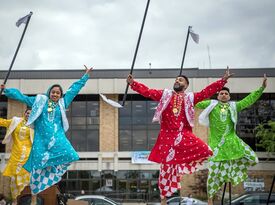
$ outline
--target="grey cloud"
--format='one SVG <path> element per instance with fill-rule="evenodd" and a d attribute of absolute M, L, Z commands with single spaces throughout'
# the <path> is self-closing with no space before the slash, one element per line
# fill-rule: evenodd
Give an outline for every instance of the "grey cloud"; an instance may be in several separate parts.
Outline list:
<path fill-rule="evenodd" d="M 27 69 L 81 68 L 84 63 L 93 65 L 97 68 L 130 68 L 146 3 L 146 0 L 141 1 L 125 0 L 59 0 L 37 1 L 33 0 L 21 1 L 12 0 L 8 1 L 0 0 L 0 19 L 1 23 L 0 44 L 0 69 L 5 70 L 9 65 L 21 34 L 23 28 L 16 28 L 15 23 L 17 19 L 32 10 L 34 13 L 15 65 L 13 69 Z M 188 45 L 184 67 L 192 67 L 209 68 L 207 45 L 210 45 L 210 52 L 213 68 L 220 68 L 229 65 L 233 67 L 274 67 L 275 63 L 274 50 L 275 39 L 273 21 L 275 15 L 273 11 L 275 4 L 274 0 L 264 0 L 260 1 L 254 0 L 209 1 L 197 0 L 192 1 L 172 0 L 151 1 L 135 67 L 147 68 L 150 61 L 153 68 L 168 68 L 180 66 L 188 26 L 192 25 L 195 31 L 200 34 L 200 45 L 195 44 L 190 38 Z"/>

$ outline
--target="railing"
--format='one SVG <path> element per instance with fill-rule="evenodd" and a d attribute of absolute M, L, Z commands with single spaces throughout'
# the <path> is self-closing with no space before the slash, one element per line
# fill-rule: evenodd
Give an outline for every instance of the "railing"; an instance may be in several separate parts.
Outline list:
<path fill-rule="evenodd" d="M 72 170 L 99 170 L 97 171 L 106 170 L 112 170 L 116 171 L 121 170 L 159 170 L 159 164 L 131 164 L 131 152 L 79 152 L 80 160 L 72 164 L 69 169 Z M 269 154 L 266 152 L 258 152 L 256 153 L 261 162 L 255 166 L 250 168 L 249 170 L 274 170 L 275 166 L 274 159 L 275 161 L 275 155 Z M 6 163 L 10 155 L 9 153 L 0 153 L 0 171 L 3 171 Z M 94 160 L 89 160 L 92 158 Z"/>

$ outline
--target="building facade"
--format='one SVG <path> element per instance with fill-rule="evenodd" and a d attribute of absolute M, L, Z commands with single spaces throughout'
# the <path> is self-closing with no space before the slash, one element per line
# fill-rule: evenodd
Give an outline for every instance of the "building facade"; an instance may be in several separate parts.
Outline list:
<path fill-rule="evenodd" d="M 134 154 L 146 156 L 156 141 L 159 129 L 159 125 L 151 122 L 157 102 L 145 98 L 129 90 L 124 108 L 118 109 L 110 106 L 101 99 L 99 93 L 105 94 L 110 99 L 120 102 L 122 101 L 126 85 L 126 80 L 129 70 L 93 70 L 90 79 L 72 103 L 67 112 L 70 128 L 67 133 L 68 138 L 80 156 L 80 160 L 72 164 L 59 185 L 63 192 L 79 195 L 82 189 L 88 194 L 104 194 L 114 198 L 124 199 L 130 201 L 152 201 L 159 200 L 159 193 L 157 184 L 159 164 L 140 162 L 133 160 Z M 228 86 L 231 90 L 231 100 L 240 100 L 252 91 L 261 86 L 264 72 L 268 77 L 268 85 L 259 101 L 254 105 L 240 113 L 238 124 L 238 135 L 257 152 L 261 162 L 249 170 L 249 178 L 247 182 L 256 182 L 252 185 L 242 184 L 233 189 L 233 194 L 255 189 L 269 189 L 275 168 L 274 155 L 271 160 L 266 161 L 268 155 L 263 148 L 256 146 L 258 142 L 253 129 L 260 123 L 275 119 L 275 67 L 266 69 L 234 69 L 235 76 L 229 80 Z M 84 71 L 77 70 L 59 70 L 29 71 L 13 71 L 6 87 L 12 87 L 17 88 L 27 95 L 35 95 L 39 93 L 45 93 L 48 87 L 57 82 L 63 86 L 64 91 L 76 80 L 80 78 Z M 150 87 L 159 89 L 172 88 L 175 78 L 178 74 L 179 69 L 154 69 L 150 70 L 138 69 L 134 72 L 134 78 Z M 184 70 L 183 74 L 188 75 L 190 82 L 188 91 L 196 92 L 223 76 L 225 70 L 221 69 L 201 70 L 196 68 Z M 182 196 L 190 193 L 197 195 L 205 195 L 207 171 L 205 170 L 183 178 Z M 21 116 L 26 106 L 1 96 L 0 107 L 0 116 L 6 118 L 14 116 Z M 207 142 L 208 129 L 198 124 L 197 120 L 200 110 L 196 110 L 196 123 L 193 131 L 202 139 Z M 9 156 L 10 146 L 0 145 L 1 167 L 2 170 Z M 9 180 L 1 175 L 0 193 L 9 194 Z M 4 138 L 5 129 L 0 128 L 0 141 Z M 6 72 L 0 71 L 0 75 L 3 79 Z"/>

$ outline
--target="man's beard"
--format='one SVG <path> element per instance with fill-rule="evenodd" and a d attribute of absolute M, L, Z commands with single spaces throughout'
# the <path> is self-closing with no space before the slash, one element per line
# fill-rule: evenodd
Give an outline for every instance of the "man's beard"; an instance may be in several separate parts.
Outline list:
<path fill-rule="evenodd" d="M 182 84 L 182 86 L 179 84 L 174 84 L 173 88 L 175 90 L 173 91 L 180 92 L 178 91 L 183 91 L 184 87 Z"/>

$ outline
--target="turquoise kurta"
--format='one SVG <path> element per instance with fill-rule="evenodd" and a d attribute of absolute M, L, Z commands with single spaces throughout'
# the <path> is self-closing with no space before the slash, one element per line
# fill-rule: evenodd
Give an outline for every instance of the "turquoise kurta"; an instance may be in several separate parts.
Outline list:
<path fill-rule="evenodd" d="M 34 122 L 34 130 L 35 132 L 33 146 L 29 158 L 24 167 L 27 171 L 31 172 L 31 189 L 34 194 L 38 193 L 58 182 L 66 171 L 70 163 L 79 159 L 78 155 L 66 137 L 62 122 L 61 111 L 59 104 L 55 107 L 54 112 L 48 113 L 48 103 L 45 104 L 39 117 Z M 68 108 L 70 104 L 89 78 L 89 74 L 85 74 L 81 79 L 74 83 L 71 86 L 64 95 L 63 99 L 64 99 L 65 108 Z M 29 97 L 22 94 L 19 90 L 10 88 L 12 89 L 5 89 L 5 95 L 9 98 L 17 100 L 26 104 L 30 107 L 35 103 L 35 97 Z M 40 176 L 44 174 L 43 180 Z"/>

